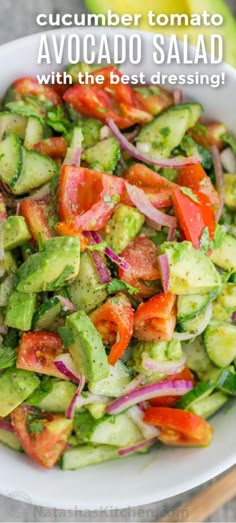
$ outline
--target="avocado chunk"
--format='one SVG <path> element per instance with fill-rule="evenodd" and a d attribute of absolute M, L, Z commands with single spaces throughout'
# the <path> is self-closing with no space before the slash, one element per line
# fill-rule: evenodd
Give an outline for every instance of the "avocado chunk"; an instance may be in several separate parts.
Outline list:
<path fill-rule="evenodd" d="M 236 271 L 236 239 L 229 234 L 225 234 L 222 242 L 219 248 L 212 251 L 210 258 L 215 265 L 226 271 Z"/>
<path fill-rule="evenodd" d="M 211 260 L 200 250 L 195 250 L 190 242 L 185 241 L 180 243 L 174 242 L 165 242 L 160 248 L 160 254 L 167 254 L 169 265 L 169 292 L 178 295 L 203 294 L 219 290 L 221 287 L 221 280 L 220 276 Z"/>
<path fill-rule="evenodd" d="M 69 346 L 69 350 L 74 361 L 79 370 L 83 373 L 88 380 L 97 382 L 109 376 L 109 366 L 104 346 L 102 342 L 101 337 L 88 316 L 83 311 L 79 311 L 72 314 L 66 319 L 66 326 L 71 332 L 72 336 L 72 340 Z"/>
<path fill-rule="evenodd" d="M 236 209 L 236 175 L 234 174 L 224 174 L 224 189 L 225 203 L 228 208 L 233 211 L 235 211 Z"/>
<path fill-rule="evenodd" d="M 10 252 L 5 252 L 5 256 L 3 260 L 0 260 L 0 277 L 8 273 L 14 273 L 17 269 L 16 261 L 15 260 L 13 256 Z"/>
<path fill-rule="evenodd" d="M 27 331 L 31 329 L 32 320 L 35 309 L 36 301 L 36 295 L 32 293 L 27 293 L 15 291 L 11 295 L 9 301 L 6 314 L 5 322 L 7 326 L 18 329 L 23 331 Z"/>
<path fill-rule="evenodd" d="M 116 253 L 120 254 L 127 246 L 137 235 L 139 231 L 143 225 L 145 221 L 144 215 L 134 208 L 124 204 L 120 204 L 115 210 L 111 219 L 108 225 L 109 231 L 105 238 L 108 244 Z"/>
<path fill-rule="evenodd" d="M 43 390 L 43 388 L 36 389 L 32 395 L 27 399 L 27 404 L 34 406 L 46 411 L 56 413 L 65 413 L 76 391 L 76 385 L 68 381 L 61 380 L 50 378 L 50 380 L 48 383 L 48 390 Z"/>
<path fill-rule="evenodd" d="M 38 386 L 40 382 L 39 378 L 34 374 L 28 371 L 22 370 L 20 369 L 10 368 L 0 375 L 0 396 L 1 400 L 0 405 L 0 416 L 5 417 L 9 415 L 12 410 L 13 410 L 30 396 L 32 393 Z"/>
<path fill-rule="evenodd" d="M 18 283 L 17 286 L 18 291 L 30 293 L 46 291 L 53 291 L 62 287 L 78 275 L 80 264 L 80 243 L 78 237 L 65 237 L 57 237 L 47 240 L 42 251 L 32 255 L 21 265 L 17 272 Z"/>
<path fill-rule="evenodd" d="M 130 374 L 126 366 L 119 360 L 114 366 L 109 365 L 109 376 L 106 378 L 97 382 L 90 381 L 88 385 L 90 391 L 94 394 L 111 397 L 118 397 L 124 394 L 125 388 L 131 380 Z"/>
<path fill-rule="evenodd" d="M 25 220 L 23 216 L 9 216 L 3 223 L 3 246 L 6 251 L 13 249 L 22 245 L 31 239 L 31 235 Z"/>

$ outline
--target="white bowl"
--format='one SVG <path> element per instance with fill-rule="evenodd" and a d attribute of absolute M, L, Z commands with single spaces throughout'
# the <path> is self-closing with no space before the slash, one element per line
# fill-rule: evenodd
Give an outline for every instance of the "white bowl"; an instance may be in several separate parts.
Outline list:
<path fill-rule="evenodd" d="M 119 461 L 113 461 L 72 472 L 64 472 L 57 468 L 47 471 L 37 466 L 25 456 L 1 446 L 0 451 L 1 469 L 0 492 L 4 495 L 39 505 L 64 509 L 93 509 L 130 507 L 162 500 L 197 486 L 227 469 L 236 462 L 235 428 L 236 401 L 231 409 L 223 411 L 211 419 L 215 429 L 213 441 L 210 447 L 205 449 L 174 449 L 161 447 L 150 454 L 130 457 Z M 216 89 L 206 86 L 184 86 L 185 95 L 202 103 L 206 110 L 206 115 L 214 119 L 222 119 L 231 130 L 236 130 L 235 92 L 236 86 L 236 71 L 228 66 L 179 66 L 173 65 L 157 67 L 153 65 L 150 51 L 153 34 L 142 32 L 142 36 L 145 49 L 143 63 L 138 66 L 125 66 L 121 69 L 128 73 L 142 70 L 149 76 L 159 70 L 165 74 L 176 73 L 189 73 L 196 70 L 202 73 L 214 74 L 222 70 L 226 72 L 226 85 Z M 0 47 L 1 78 L 0 93 L 1 98 L 11 82 L 21 76 L 59 69 L 59 66 L 40 67 L 36 65 L 39 41 L 39 35 L 34 35 Z M 112 34 L 112 30 L 91 28 L 93 34 Z M 119 29 L 119 33 L 130 35 L 130 32 Z M 86 34 L 88 29 L 80 30 L 80 35 Z M 64 32 L 69 34 L 78 30 L 72 29 Z M 61 35 L 61 30 L 56 33 Z"/>

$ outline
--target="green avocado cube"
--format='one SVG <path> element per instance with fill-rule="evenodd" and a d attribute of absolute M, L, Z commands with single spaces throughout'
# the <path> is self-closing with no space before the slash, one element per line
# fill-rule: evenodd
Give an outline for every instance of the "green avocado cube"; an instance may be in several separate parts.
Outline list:
<path fill-rule="evenodd" d="M 137 235 L 139 231 L 143 225 L 145 221 L 145 216 L 136 209 L 126 205 L 120 204 L 115 210 L 111 219 L 109 223 L 109 232 L 105 238 L 109 246 L 119 255 L 125 248 Z"/>
<path fill-rule="evenodd" d="M 29 397 L 32 393 L 38 386 L 40 382 L 39 378 L 31 372 L 19 369 L 11 368 L 0 375 L 0 396 L 1 400 L 0 405 L 0 416 L 5 417 L 9 415 L 14 409 Z"/>
<path fill-rule="evenodd" d="M 96 382 L 108 377 L 110 372 L 106 354 L 100 335 L 90 319 L 83 311 L 79 311 L 72 314 L 66 319 L 66 326 L 71 332 L 71 340 L 68 348 L 75 363 L 78 368 L 85 376 L 89 380 Z"/>
<path fill-rule="evenodd" d="M 3 223 L 3 246 L 5 250 L 9 250 L 13 249 L 22 245 L 31 239 L 31 235 L 25 220 L 23 216 L 9 216 Z"/>
<path fill-rule="evenodd" d="M 55 291 L 64 286 L 72 279 L 78 275 L 80 266 L 80 242 L 78 238 L 74 236 L 66 237 L 57 237 L 47 240 L 42 251 L 32 255 L 21 265 L 17 272 L 18 281 L 17 288 L 18 291 L 30 293 L 46 291 Z"/>
<path fill-rule="evenodd" d="M 15 291 L 11 295 L 9 301 L 6 314 L 5 323 L 7 326 L 18 329 L 24 331 L 29 331 L 31 328 L 32 320 L 35 309 L 36 301 L 36 295 L 32 293 L 26 293 Z"/>

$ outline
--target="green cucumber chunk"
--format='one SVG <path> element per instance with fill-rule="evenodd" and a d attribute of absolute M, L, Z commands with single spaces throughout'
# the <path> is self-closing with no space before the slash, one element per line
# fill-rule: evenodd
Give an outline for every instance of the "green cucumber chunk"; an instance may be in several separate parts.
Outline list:
<path fill-rule="evenodd" d="M 72 339 L 68 348 L 77 367 L 85 376 L 90 381 L 99 381 L 109 376 L 109 366 L 104 346 L 100 335 L 87 315 L 83 311 L 79 311 L 67 317 L 66 322 L 66 327 L 71 331 Z"/>
<path fill-rule="evenodd" d="M 90 169 L 93 169 L 109 173 L 113 173 L 120 158 L 120 146 L 118 141 L 113 137 L 108 137 L 107 139 L 100 141 L 91 147 L 85 149 L 83 153 L 82 158 L 88 165 Z"/>
<path fill-rule="evenodd" d="M 79 447 L 75 448 L 65 451 L 61 459 L 61 468 L 64 470 L 74 470 L 96 464 L 104 462 L 110 460 L 119 458 L 118 449 L 109 445 L 103 445 L 95 446 L 87 444 L 88 445 L 80 445 Z"/>
<path fill-rule="evenodd" d="M 0 179 L 12 188 L 17 181 L 20 176 L 22 171 L 23 161 L 23 154 L 20 140 L 16 134 L 11 133 L 4 140 L 0 142 Z"/>
<path fill-rule="evenodd" d="M 23 149 L 23 166 L 21 170 L 20 175 L 17 180 L 12 186 L 12 190 L 14 194 L 19 195 L 30 192 L 33 189 L 35 189 L 45 184 L 51 180 L 54 176 L 58 174 L 59 170 L 57 163 L 52 160 L 52 159 L 34 151 L 30 151 Z M 1 151 L 1 143 L 0 145 L 0 153 Z"/>
<path fill-rule="evenodd" d="M 8 112 L 3 112 L 1 113 L 0 114 L 0 140 L 2 140 L 4 136 L 6 136 L 12 133 L 15 133 L 20 139 L 24 139 L 25 133 L 26 128 L 28 119 L 24 116 L 15 114 L 12 114 Z"/>
<path fill-rule="evenodd" d="M 207 328 L 204 334 L 204 342 L 207 353 L 209 358 L 217 367 L 224 368 L 231 364 L 231 363 L 236 357 L 236 326 L 232 325 L 228 323 L 214 321 Z"/>
<path fill-rule="evenodd" d="M 186 410 L 190 410 L 191 407 L 201 400 L 203 401 L 211 394 L 214 389 L 214 386 L 206 382 L 199 384 L 190 391 L 180 398 L 175 404 L 175 408 Z"/>
<path fill-rule="evenodd" d="M 31 328 L 33 316 L 35 310 L 36 302 L 36 295 L 32 293 L 26 293 L 15 291 L 10 295 L 9 303 L 7 308 L 5 322 L 7 326 L 20 330 L 25 331 L 29 331 Z"/>
<path fill-rule="evenodd" d="M 178 296 L 177 305 L 177 318 L 180 323 L 193 319 L 197 315 L 203 312 L 207 306 L 210 300 L 210 296 L 206 294 L 207 295 L 183 295 Z"/>
<path fill-rule="evenodd" d="M 34 406 L 46 411 L 56 413 L 65 413 L 76 391 L 76 385 L 68 381 L 61 380 L 57 380 L 51 379 L 52 388 L 47 394 L 46 392 L 44 396 L 40 401 L 40 396 L 37 389 L 27 401 L 27 404 Z"/>
<path fill-rule="evenodd" d="M 124 204 L 120 204 L 115 210 L 113 214 L 111 219 L 108 224 L 109 233 L 105 236 L 105 240 L 113 251 L 114 250 L 119 255 L 127 246 L 137 235 L 144 224 L 145 218 L 143 214 L 135 208 L 128 206 Z"/>
<path fill-rule="evenodd" d="M 38 117 L 30 116 L 28 120 L 28 121 L 25 132 L 24 147 L 27 149 L 32 149 L 33 146 L 44 138 L 44 126 Z"/>
<path fill-rule="evenodd" d="M 0 416 L 5 417 L 9 415 L 14 409 L 29 397 L 32 393 L 38 386 L 40 382 L 38 377 L 31 372 L 19 369 L 12 368 L 8 369 L 0 375 L 0 395 L 1 399 L 0 408 Z"/>
<path fill-rule="evenodd" d="M 217 412 L 229 401 L 229 397 L 225 394 L 222 392 L 215 392 L 209 396 L 208 397 L 195 402 L 190 406 L 188 410 L 194 414 L 206 419 L 212 416 Z"/>
<path fill-rule="evenodd" d="M 125 412 L 116 416 L 105 416 L 104 421 L 100 420 L 95 424 L 95 428 L 91 432 L 89 439 L 89 441 L 98 444 L 104 444 L 113 445 L 119 447 L 127 447 L 137 443 L 143 440 L 143 435 L 137 426 L 129 417 Z"/>
<path fill-rule="evenodd" d="M 60 327 L 62 323 L 62 319 L 65 315 L 63 311 L 63 306 L 59 299 L 55 296 L 47 300 L 38 307 L 34 314 L 32 326 L 34 330 L 41 330 L 56 331 L 58 327 Z"/>

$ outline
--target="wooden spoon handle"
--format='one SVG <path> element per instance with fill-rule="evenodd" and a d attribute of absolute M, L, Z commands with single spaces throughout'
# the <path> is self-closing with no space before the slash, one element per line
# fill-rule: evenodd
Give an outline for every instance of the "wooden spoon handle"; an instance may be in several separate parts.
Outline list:
<path fill-rule="evenodd" d="M 201 522 L 211 515 L 233 498 L 236 494 L 236 467 L 234 467 L 225 475 L 199 493 L 194 496 L 189 500 L 182 504 L 180 506 L 166 514 L 164 518 L 158 521 L 158 523 L 167 522 L 177 523 L 194 522 Z"/>

